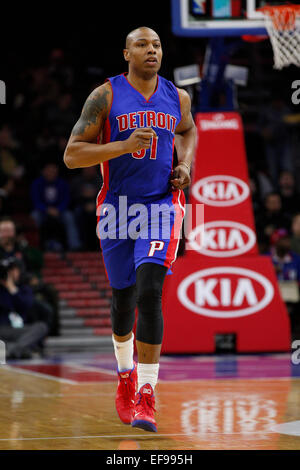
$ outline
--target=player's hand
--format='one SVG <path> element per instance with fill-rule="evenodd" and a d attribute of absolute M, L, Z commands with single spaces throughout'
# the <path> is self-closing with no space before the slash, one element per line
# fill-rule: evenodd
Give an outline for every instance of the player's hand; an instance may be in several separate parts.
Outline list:
<path fill-rule="evenodd" d="M 191 183 L 190 173 L 187 167 L 183 165 L 178 165 L 173 171 L 171 176 L 171 180 L 170 181 L 172 186 L 172 190 L 183 189 L 190 185 L 190 181 Z"/>
<path fill-rule="evenodd" d="M 126 153 L 131 153 L 136 152 L 142 149 L 146 149 L 150 148 L 151 144 L 151 139 L 157 137 L 156 133 L 155 132 L 152 128 L 136 128 L 132 133 L 128 139 L 123 143 L 125 143 Z"/>

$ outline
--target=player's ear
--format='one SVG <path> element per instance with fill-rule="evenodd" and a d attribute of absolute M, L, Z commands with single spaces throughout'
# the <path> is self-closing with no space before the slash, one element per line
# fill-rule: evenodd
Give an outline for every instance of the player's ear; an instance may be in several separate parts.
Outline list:
<path fill-rule="evenodd" d="M 129 50 L 125 48 L 123 51 L 123 53 L 125 61 L 129 61 L 129 57 L 130 55 Z"/>

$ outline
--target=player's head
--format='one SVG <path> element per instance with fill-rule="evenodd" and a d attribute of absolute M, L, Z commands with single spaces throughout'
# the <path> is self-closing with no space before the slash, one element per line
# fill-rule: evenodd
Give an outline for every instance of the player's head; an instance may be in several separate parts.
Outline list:
<path fill-rule="evenodd" d="M 124 58 L 129 64 L 129 68 L 145 79 L 151 79 L 159 70 L 161 65 L 162 51 L 160 39 L 157 33 L 149 27 L 139 27 L 128 34 L 126 38 L 126 45 L 124 51 Z"/>

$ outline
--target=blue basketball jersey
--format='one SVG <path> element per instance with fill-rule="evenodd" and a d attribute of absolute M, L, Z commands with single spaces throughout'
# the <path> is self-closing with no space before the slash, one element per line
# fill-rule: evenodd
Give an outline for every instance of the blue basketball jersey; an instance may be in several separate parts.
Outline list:
<path fill-rule="evenodd" d="M 109 115 L 105 125 L 102 143 L 126 140 L 136 128 L 151 127 L 155 130 L 157 137 L 152 139 L 151 148 L 134 153 L 125 154 L 105 162 L 101 166 L 103 177 L 103 186 L 99 198 L 108 192 L 114 195 L 126 195 L 131 201 L 151 201 L 164 196 L 170 189 L 170 178 L 172 170 L 175 130 L 181 118 L 180 102 L 178 92 L 173 83 L 160 76 L 158 78 L 156 89 L 148 100 L 129 83 L 125 74 L 109 78 L 112 89 L 112 104 Z"/>

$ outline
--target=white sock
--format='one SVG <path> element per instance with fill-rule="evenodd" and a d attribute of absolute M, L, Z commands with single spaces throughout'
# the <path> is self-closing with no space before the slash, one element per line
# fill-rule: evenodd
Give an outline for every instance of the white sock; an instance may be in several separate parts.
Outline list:
<path fill-rule="evenodd" d="M 132 332 L 132 337 L 128 340 L 124 342 L 119 342 L 115 340 L 113 334 L 112 337 L 114 348 L 115 356 L 117 360 L 119 373 L 120 372 L 132 369 L 134 364 L 133 365 L 134 341 L 134 335 Z"/>
<path fill-rule="evenodd" d="M 147 383 L 149 383 L 154 391 L 156 384 L 157 384 L 159 368 L 159 363 L 153 364 L 138 363 L 137 367 L 138 379 L 138 389 L 139 391 L 141 387 Z"/>

